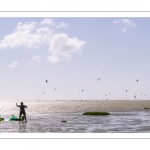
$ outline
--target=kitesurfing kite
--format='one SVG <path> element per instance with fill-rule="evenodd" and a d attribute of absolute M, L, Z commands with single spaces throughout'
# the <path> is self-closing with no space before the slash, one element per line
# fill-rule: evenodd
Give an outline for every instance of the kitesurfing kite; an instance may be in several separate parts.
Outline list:
<path fill-rule="evenodd" d="M 136 81 L 138 82 L 138 78 Z"/>
<path fill-rule="evenodd" d="M 46 83 L 48 83 L 48 80 L 46 80 Z"/>
<path fill-rule="evenodd" d="M 54 89 L 55 90 L 56 90 L 55 86 Z"/>
<path fill-rule="evenodd" d="M 98 79 L 98 81 L 102 79 L 98 78 L 97 81 Z"/>
<path fill-rule="evenodd" d="M 126 91 L 127 93 L 127 90 Z"/>
<path fill-rule="evenodd" d="M 83 88 L 82 91 L 83 93 Z"/>

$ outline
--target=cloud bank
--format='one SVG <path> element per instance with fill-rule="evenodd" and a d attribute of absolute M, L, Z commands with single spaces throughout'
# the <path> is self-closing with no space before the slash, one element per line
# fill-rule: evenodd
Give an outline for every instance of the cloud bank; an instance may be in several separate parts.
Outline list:
<path fill-rule="evenodd" d="M 8 48 L 13 49 L 20 46 L 26 47 L 28 49 L 35 48 L 35 49 L 39 47 L 39 45 L 44 44 L 49 42 L 52 36 L 52 32 L 54 32 L 48 27 L 38 27 L 37 23 L 35 22 L 29 22 L 25 23 L 19 22 L 17 25 L 17 26 L 13 33 L 9 34 L 10 35 L 5 35 L 3 40 L 1 40 L 0 45 L 0 49 L 4 49 Z"/>
<path fill-rule="evenodd" d="M 50 48 L 47 50 L 51 53 L 50 54 L 47 58 L 48 61 L 52 63 L 56 63 L 63 59 L 66 59 L 71 58 L 72 53 L 81 53 L 82 49 L 86 42 L 75 37 L 70 38 L 67 34 L 63 33 L 57 33 L 57 29 L 66 28 L 69 26 L 64 22 L 60 22 L 62 23 L 57 24 L 51 19 L 45 19 L 40 22 L 25 22 L 27 23 L 19 22 L 17 25 L 15 29 L 11 34 L 5 35 L 3 39 L 0 42 L 0 49 L 5 49 L 7 48 L 12 49 L 20 47 L 24 47 L 27 49 L 37 49 L 42 45 L 48 45 L 46 46 Z M 34 60 L 31 60 L 30 64 L 33 64 L 33 61 L 40 61 L 40 57 L 35 56 L 37 57 L 32 59 Z"/>

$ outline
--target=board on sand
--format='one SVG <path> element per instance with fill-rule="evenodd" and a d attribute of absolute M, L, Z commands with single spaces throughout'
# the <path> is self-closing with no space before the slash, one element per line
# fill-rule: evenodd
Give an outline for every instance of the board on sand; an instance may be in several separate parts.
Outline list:
<path fill-rule="evenodd" d="M 11 115 L 9 121 L 19 121 L 19 118 L 15 117 L 17 116 Z M 24 120 L 24 116 L 21 116 L 20 121 L 23 121 Z"/>
<path fill-rule="evenodd" d="M 15 117 L 17 116 L 11 115 L 9 119 L 0 118 L 0 122 L 3 121 L 19 121 L 19 118 Z M 23 121 L 24 120 L 24 116 L 23 115 L 20 119 L 20 121 Z"/>

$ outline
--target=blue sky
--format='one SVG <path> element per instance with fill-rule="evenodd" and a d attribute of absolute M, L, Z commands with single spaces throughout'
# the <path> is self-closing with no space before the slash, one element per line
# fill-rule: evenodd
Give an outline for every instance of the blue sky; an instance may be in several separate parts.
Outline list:
<path fill-rule="evenodd" d="M 149 82 L 150 74 L 150 70 L 149 66 L 150 62 L 150 54 L 149 29 L 150 23 L 149 18 L 107 18 L 102 18 L 0 18 L 0 57 L 1 55 L 0 64 L 1 73 L 0 76 L 0 99 L 80 99 L 134 99 L 135 94 L 137 99 L 149 99 L 150 86 Z M 44 82 L 48 79 L 48 83 Z"/>

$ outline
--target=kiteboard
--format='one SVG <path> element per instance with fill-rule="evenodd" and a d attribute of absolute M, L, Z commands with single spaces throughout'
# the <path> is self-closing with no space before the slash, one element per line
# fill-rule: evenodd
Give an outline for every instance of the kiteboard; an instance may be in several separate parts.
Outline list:
<path fill-rule="evenodd" d="M 20 116 L 22 117 L 20 119 L 13 115 L 11 115 L 10 118 L 9 122 L 10 121 L 20 121 L 18 120 L 23 121 L 24 120 L 24 116 Z"/>
<path fill-rule="evenodd" d="M 11 115 L 9 119 L 1 118 L 0 117 L 0 121 L 19 121 L 19 118 L 15 117 L 17 116 Z M 24 120 L 24 116 L 21 116 L 20 121 L 23 121 Z"/>

